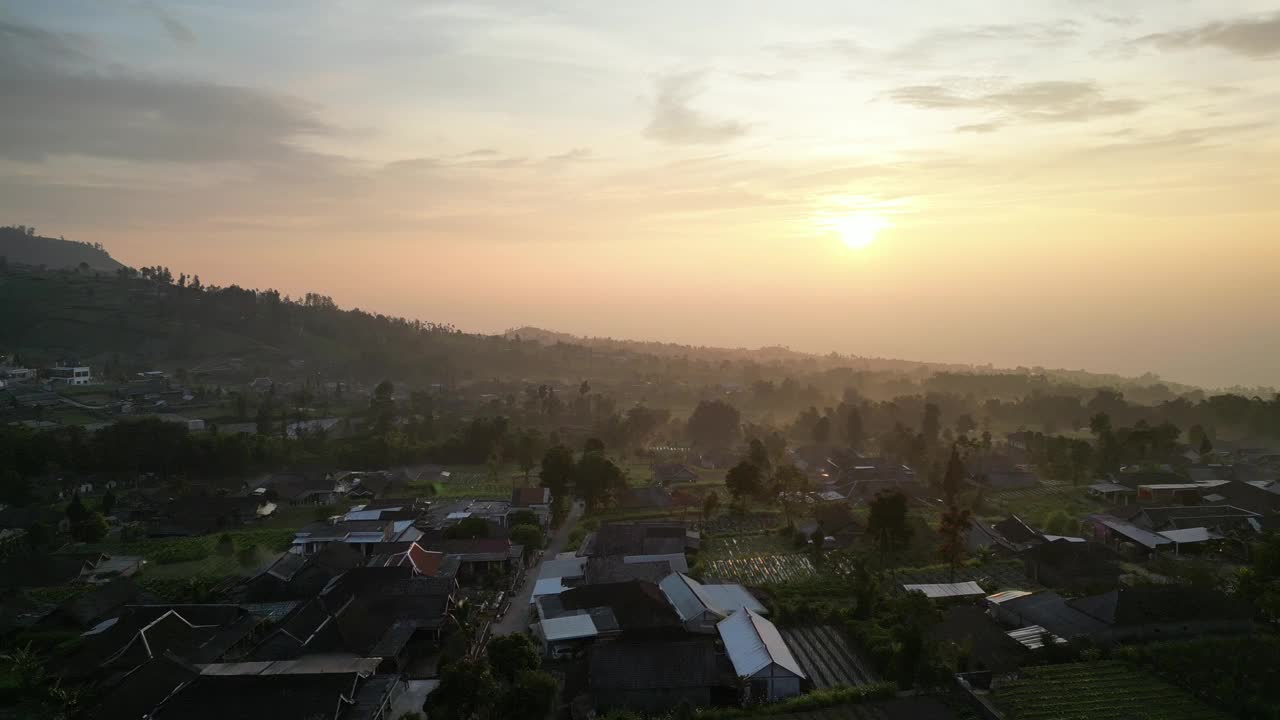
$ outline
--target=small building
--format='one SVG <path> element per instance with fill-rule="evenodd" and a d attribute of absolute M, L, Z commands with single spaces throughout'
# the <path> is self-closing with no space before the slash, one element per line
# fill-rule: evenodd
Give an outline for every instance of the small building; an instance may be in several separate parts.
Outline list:
<path fill-rule="evenodd" d="M 799 695 L 807 677 L 775 626 L 752 609 L 744 609 L 729 616 L 716 626 L 735 674 L 745 682 L 746 702 L 772 702 Z"/>
<path fill-rule="evenodd" d="M 1087 487 L 1089 495 L 1115 505 L 1126 505 L 1136 500 L 1138 492 L 1135 488 L 1131 488 L 1120 484 L 1109 482 L 1098 482 Z"/>
<path fill-rule="evenodd" d="M 920 592 L 931 600 L 949 600 L 985 596 L 986 592 L 974 581 L 956 583 L 918 584 L 904 584 L 903 589 L 907 592 Z"/>
<path fill-rule="evenodd" d="M 740 610 L 748 609 L 761 614 L 768 612 L 763 605 L 742 586 L 735 584 L 703 584 L 682 573 L 675 573 L 662 580 L 659 586 L 689 632 L 714 634 L 719 622 Z"/>
<path fill-rule="evenodd" d="M 58 366 L 58 367 L 48 368 L 43 372 L 44 377 L 52 384 L 72 385 L 77 386 L 94 384 L 90 366 Z"/>
<path fill-rule="evenodd" d="M 542 487 L 522 487 L 513 489 L 511 500 L 509 505 L 507 525 L 511 525 L 509 518 L 511 514 L 522 511 L 533 512 L 544 528 L 550 526 L 552 503 L 553 497 L 550 489 Z"/>
<path fill-rule="evenodd" d="M 701 478 L 696 470 L 684 463 L 661 463 L 652 466 L 654 484 L 665 486 L 674 484 L 695 483 Z"/>
<path fill-rule="evenodd" d="M 598 643 L 591 647 L 588 658 L 588 687 L 597 710 L 626 709 L 644 712 L 664 712 L 683 703 L 696 707 L 711 707 L 716 696 L 732 690 L 733 673 L 717 654 L 714 640 L 709 637 L 674 642 L 618 641 Z"/>

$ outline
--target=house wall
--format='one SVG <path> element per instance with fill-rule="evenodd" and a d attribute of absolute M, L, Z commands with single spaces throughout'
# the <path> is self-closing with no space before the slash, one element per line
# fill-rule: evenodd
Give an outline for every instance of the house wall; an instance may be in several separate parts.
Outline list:
<path fill-rule="evenodd" d="M 771 664 L 749 678 L 747 685 L 753 699 L 762 699 L 772 702 L 800 694 L 802 679 L 793 673 L 775 664 Z M 760 698 L 758 692 L 764 691 L 765 697 Z"/>

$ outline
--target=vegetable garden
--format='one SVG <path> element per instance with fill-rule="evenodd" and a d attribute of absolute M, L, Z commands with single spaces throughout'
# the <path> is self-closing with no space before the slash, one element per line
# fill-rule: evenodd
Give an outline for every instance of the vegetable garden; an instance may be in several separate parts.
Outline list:
<path fill-rule="evenodd" d="M 1153 676 L 1115 661 L 1033 667 L 1024 669 L 1020 679 L 1003 684 L 994 690 L 991 698 L 1014 720 L 1227 720 L 1228 716 L 1205 705 L 1173 686 Z"/>
<path fill-rule="evenodd" d="M 784 640 L 795 656 L 805 673 L 819 690 L 839 686 L 862 686 L 877 682 L 876 675 L 849 645 L 841 631 L 832 626 L 786 627 L 782 632 Z"/>

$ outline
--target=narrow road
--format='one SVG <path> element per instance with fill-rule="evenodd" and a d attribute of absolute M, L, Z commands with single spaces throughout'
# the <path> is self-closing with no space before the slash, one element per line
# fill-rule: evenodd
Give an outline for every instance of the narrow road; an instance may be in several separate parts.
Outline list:
<path fill-rule="evenodd" d="M 512 598 L 506 615 L 492 626 L 492 634 L 496 636 L 526 632 L 529 626 L 529 614 L 528 609 L 534 587 L 543 561 L 548 558 L 554 559 L 563 549 L 567 543 L 569 534 L 584 511 L 584 505 L 579 501 L 575 501 L 560 528 L 552 538 L 543 555 L 537 564 L 527 570 L 522 585 Z"/>

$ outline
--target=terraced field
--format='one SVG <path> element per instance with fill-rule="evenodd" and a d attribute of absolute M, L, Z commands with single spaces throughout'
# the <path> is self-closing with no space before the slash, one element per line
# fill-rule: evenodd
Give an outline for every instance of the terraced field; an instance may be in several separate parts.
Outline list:
<path fill-rule="evenodd" d="M 991 698 L 1012 720 L 1228 720 L 1229 716 L 1205 705 L 1176 687 L 1142 671 L 1134 669 L 1120 662 L 1111 661 L 1025 668 L 1019 680 L 1003 684 L 993 691 Z"/>
<path fill-rule="evenodd" d="M 823 689 L 839 686 L 853 687 L 872 684 L 878 681 L 874 672 L 849 644 L 843 634 L 838 629 L 831 626 L 813 626 L 809 627 L 788 627 L 781 630 L 784 640 L 816 688 Z"/>

